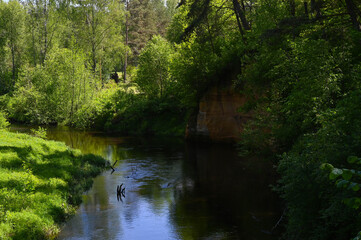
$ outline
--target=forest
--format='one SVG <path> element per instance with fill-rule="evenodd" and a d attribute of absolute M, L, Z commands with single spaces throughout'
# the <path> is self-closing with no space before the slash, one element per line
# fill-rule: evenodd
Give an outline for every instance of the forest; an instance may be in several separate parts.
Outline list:
<path fill-rule="evenodd" d="M 65 125 L 80 129 L 94 129 L 126 135 L 160 135 L 169 137 L 184 136 L 187 123 L 197 113 L 200 99 L 209 88 L 221 82 L 229 83 L 249 100 L 239 111 L 252 114 L 252 118 L 245 125 L 237 144 L 239 153 L 244 156 L 257 155 L 273 159 L 280 179 L 273 189 L 281 197 L 285 212 L 283 239 L 336 240 L 361 239 L 361 2 L 357 0 L 112 0 L 0 0 L 0 130 L 0 166 L 0 195 L 14 195 L 15 190 L 33 194 L 34 189 L 3 189 L 10 170 L 20 166 L 29 176 L 37 170 L 16 161 L 7 160 L 6 146 L 18 137 L 7 132 L 10 123 L 25 124 L 40 126 Z M 22 239 L 24 228 L 20 215 L 9 214 L 20 206 L 13 206 L 0 198 L 0 238 Z M 40 232 L 45 228 L 39 225 L 38 237 L 51 238 L 56 235 Z M 19 223 L 19 233 L 11 230 L 10 223 Z M 59 222 L 46 220 L 47 231 Z M 91 162 L 98 171 L 102 163 L 100 159 Z M 93 176 L 93 172 L 85 167 L 85 175 Z"/>

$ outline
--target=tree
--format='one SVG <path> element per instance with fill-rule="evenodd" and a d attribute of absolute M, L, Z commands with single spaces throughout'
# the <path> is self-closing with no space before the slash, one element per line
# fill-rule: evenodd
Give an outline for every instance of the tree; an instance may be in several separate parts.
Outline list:
<path fill-rule="evenodd" d="M 128 4 L 129 14 L 129 38 L 128 42 L 133 54 L 134 58 L 132 62 L 135 63 L 137 62 L 137 56 L 140 54 L 141 50 L 145 45 L 147 41 L 151 39 L 152 36 L 156 34 L 155 19 L 152 10 L 150 6 L 150 0 L 133 0 Z"/>
<path fill-rule="evenodd" d="M 125 29 L 125 49 L 126 47 L 125 54 L 123 70 L 123 81 L 126 82 L 127 80 L 127 74 L 128 56 L 128 48 L 129 30 L 129 19 L 128 21 L 129 15 L 129 0 L 126 0 L 125 7 L 126 12 Z"/>
<path fill-rule="evenodd" d="M 124 16 L 124 11 L 119 1 L 103 0 L 99 1 L 93 0 L 88 0 L 84 1 L 79 1 L 77 6 L 73 7 L 74 12 L 71 16 L 74 30 L 74 34 L 79 46 L 82 46 L 84 52 L 88 54 L 92 70 L 94 73 L 99 72 L 99 75 L 102 75 L 102 69 L 106 69 L 106 72 L 114 71 L 114 66 L 107 58 L 113 55 L 118 57 L 117 51 L 123 51 L 123 46 L 121 32 L 122 24 Z M 118 58 L 116 63 L 120 65 Z"/>
<path fill-rule="evenodd" d="M 5 66 L 6 60 L 6 45 L 7 37 L 5 33 L 6 32 L 5 25 L 5 17 L 3 16 L 6 11 L 5 12 L 6 7 L 6 3 L 0 1 L 0 94 L 3 94 L 7 92 L 9 88 L 8 86 L 9 84 L 6 76 L 7 70 Z"/>
<path fill-rule="evenodd" d="M 0 94 L 6 93 L 12 90 L 14 83 L 15 79 L 17 76 L 18 70 L 22 62 L 22 58 L 24 53 L 24 22 L 25 11 L 21 4 L 18 1 L 12 0 L 8 2 L 0 2 Z"/>
<path fill-rule="evenodd" d="M 2 15 L 4 30 L 3 34 L 5 34 L 8 40 L 7 44 L 10 51 L 11 56 L 12 74 L 12 79 L 14 80 L 16 76 L 18 69 L 20 66 L 20 59 L 22 51 L 23 45 L 22 41 L 24 34 L 24 20 L 25 12 L 23 8 L 18 1 L 12 0 L 1 10 L 3 11 Z"/>
<path fill-rule="evenodd" d="M 77 9 L 79 12 L 78 19 L 73 20 L 82 23 L 77 26 L 78 27 L 77 32 L 78 36 L 77 37 L 82 43 L 81 45 L 85 47 L 85 51 L 90 52 L 90 56 L 92 67 L 93 72 L 96 72 L 97 64 L 100 60 L 98 56 L 102 50 L 102 44 L 104 40 L 108 35 L 108 32 L 111 27 L 107 23 L 105 16 L 105 12 L 107 8 L 110 3 L 109 1 L 102 1 L 89 0 L 85 1 L 79 1 L 79 6 Z"/>
<path fill-rule="evenodd" d="M 150 97 L 162 97 L 166 93 L 168 89 L 170 84 L 169 71 L 169 67 L 173 51 L 172 46 L 163 38 L 159 36 L 154 36 L 151 41 L 150 40 L 142 51 L 139 57 L 139 64 L 137 73 L 136 82 L 143 91 Z"/>
<path fill-rule="evenodd" d="M 133 54 L 133 58 L 131 62 L 135 65 L 137 64 L 137 59 L 141 51 L 145 46 L 148 41 L 155 35 L 165 36 L 167 27 L 168 27 L 170 20 L 167 10 L 163 0 L 131 0 L 128 5 L 129 15 L 129 46 Z"/>
<path fill-rule="evenodd" d="M 238 0 L 232 0 L 233 4 L 233 9 L 236 16 L 239 29 L 242 34 L 243 32 L 243 30 L 250 30 L 250 26 L 246 18 L 245 8 L 241 8 L 240 3 L 239 4 Z M 241 21 L 241 25 L 240 23 Z M 242 28 L 243 26 L 243 29 Z"/>
<path fill-rule="evenodd" d="M 53 45 L 53 39 L 59 22 L 55 13 L 56 7 L 54 1 L 48 0 L 27 0 L 23 2 L 28 15 L 26 20 L 29 40 L 28 43 L 29 54 L 33 60 L 33 66 L 36 66 L 38 64 L 43 64 L 46 58 L 49 51 Z"/>
<path fill-rule="evenodd" d="M 89 102 L 95 95 L 95 91 L 99 88 L 99 84 L 93 77 L 92 72 L 85 67 L 86 61 L 85 55 L 78 49 L 74 47 L 72 50 L 66 49 L 53 49 L 49 54 L 45 62 L 44 66 L 38 65 L 37 67 L 24 69 L 16 83 L 13 96 L 10 101 L 9 106 L 10 117 L 21 122 L 29 122 L 39 124 L 59 123 L 63 122 L 72 123 L 74 115 L 81 107 Z"/>

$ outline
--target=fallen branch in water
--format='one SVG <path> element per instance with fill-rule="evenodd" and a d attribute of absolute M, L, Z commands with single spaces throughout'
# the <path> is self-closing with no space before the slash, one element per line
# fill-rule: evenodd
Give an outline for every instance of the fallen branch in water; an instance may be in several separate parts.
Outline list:
<path fill-rule="evenodd" d="M 113 165 L 112 168 L 114 168 L 116 164 L 118 161 L 119 160 L 116 160 Z"/>
<path fill-rule="evenodd" d="M 272 232 L 277 228 L 283 219 L 284 216 L 286 212 L 287 208 L 285 208 L 281 216 L 277 222 L 274 226 L 271 231 Z"/>
<path fill-rule="evenodd" d="M 123 182 L 121 185 L 117 185 L 117 199 L 118 201 L 122 201 L 122 197 L 126 198 L 125 197 L 125 188 L 126 187 L 122 188 L 123 184 Z"/>

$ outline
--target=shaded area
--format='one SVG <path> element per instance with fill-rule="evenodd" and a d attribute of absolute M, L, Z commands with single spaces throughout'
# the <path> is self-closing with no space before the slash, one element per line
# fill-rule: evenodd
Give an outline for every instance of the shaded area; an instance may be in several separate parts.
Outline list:
<path fill-rule="evenodd" d="M 182 239 L 200 239 L 204 238 L 213 239 L 276 239 L 280 231 L 272 229 L 280 216 L 280 208 L 277 195 L 271 191 L 269 185 L 275 181 L 275 173 L 271 163 L 261 159 L 243 159 L 239 158 L 234 148 L 226 145 L 205 144 L 187 145 L 187 161 L 184 165 L 187 176 L 175 193 L 179 200 L 172 207 L 173 214 L 172 219 L 178 226 L 178 232 Z"/>

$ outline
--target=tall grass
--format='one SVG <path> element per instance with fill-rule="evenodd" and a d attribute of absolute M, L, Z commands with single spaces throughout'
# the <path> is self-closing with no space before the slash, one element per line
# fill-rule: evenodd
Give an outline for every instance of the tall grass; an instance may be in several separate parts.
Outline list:
<path fill-rule="evenodd" d="M 0 239 L 55 239 L 59 231 L 59 224 L 67 219 L 66 218 L 75 212 L 76 207 L 81 201 L 81 194 L 92 185 L 92 178 L 101 172 L 105 165 L 105 160 L 100 157 L 93 155 L 83 155 L 80 151 L 71 149 L 63 143 L 54 141 L 50 141 L 30 136 L 25 134 L 13 133 L 4 130 L 0 130 Z"/>

